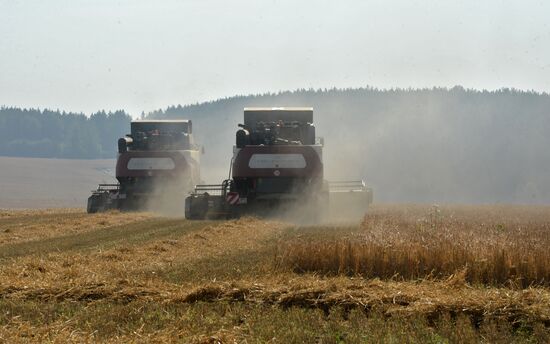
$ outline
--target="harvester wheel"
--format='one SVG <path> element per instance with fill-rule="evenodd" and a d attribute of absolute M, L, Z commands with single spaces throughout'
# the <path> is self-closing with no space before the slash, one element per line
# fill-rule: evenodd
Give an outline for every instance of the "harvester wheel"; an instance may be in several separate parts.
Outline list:
<path fill-rule="evenodd" d="M 206 214 L 208 210 L 208 196 L 190 196 L 185 199 L 185 215 L 186 219 L 193 220 L 202 220 L 206 218 Z"/>
<path fill-rule="evenodd" d="M 103 195 L 97 194 L 93 194 L 88 198 L 87 205 L 87 213 L 96 213 L 99 211 L 103 210 L 104 205 L 103 204 L 104 197 L 101 196 Z"/>

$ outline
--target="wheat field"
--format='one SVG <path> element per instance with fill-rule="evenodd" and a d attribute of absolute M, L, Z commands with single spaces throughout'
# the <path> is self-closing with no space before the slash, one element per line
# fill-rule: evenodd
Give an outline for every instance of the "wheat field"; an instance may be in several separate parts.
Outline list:
<path fill-rule="evenodd" d="M 433 206 L 427 209 L 403 206 L 397 209 L 379 210 L 367 215 L 359 227 L 333 227 L 308 229 L 298 240 L 286 242 L 280 250 L 284 253 L 280 259 L 297 271 L 314 271 L 325 273 L 360 275 L 367 278 L 444 279 L 456 274 L 462 274 L 468 283 L 477 284 L 526 288 L 530 286 L 550 286 L 550 214 L 546 207 L 509 207 L 505 206 L 451 207 Z"/>
<path fill-rule="evenodd" d="M 148 213 L 109 213 L 89 215 L 78 209 L 0 211 L 0 342 L 13 343 L 119 342 L 244 343 L 349 343 L 382 342 L 440 343 L 517 342 L 545 343 L 550 341 L 550 295 L 548 246 L 549 242 L 550 208 L 511 206 L 460 206 L 376 205 L 360 223 L 343 225 L 301 226 L 279 221 L 250 218 L 228 221 L 187 221 L 183 219 L 159 217 Z"/>

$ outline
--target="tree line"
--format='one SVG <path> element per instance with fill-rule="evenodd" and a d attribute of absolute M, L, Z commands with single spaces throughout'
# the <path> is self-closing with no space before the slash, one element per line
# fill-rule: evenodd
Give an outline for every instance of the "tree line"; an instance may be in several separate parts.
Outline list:
<path fill-rule="evenodd" d="M 325 138 L 324 158 L 326 177 L 333 180 L 362 178 L 373 187 L 377 201 L 512 203 L 550 203 L 550 94 L 505 88 L 496 91 L 474 90 L 458 86 L 451 88 L 400 89 L 355 88 L 351 89 L 305 89 L 289 92 L 234 97 L 198 104 L 172 106 L 149 113 L 148 118 L 192 118 L 197 138 L 205 145 L 206 153 L 203 157 L 203 174 L 227 175 L 237 124 L 242 121 L 243 107 L 262 106 L 313 106 L 317 135 Z"/>
<path fill-rule="evenodd" d="M 91 159 L 98 158 L 116 158 L 116 139 L 129 131 L 130 116 L 123 111 L 108 112 L 99 111 L 88 116 L 81 113 L 68 113 L 59 111 L 32 109 L 23 109 L 11 107 L 1 107 L 0 112 L 0 155 L 7 156 L 57 158 Z"/>

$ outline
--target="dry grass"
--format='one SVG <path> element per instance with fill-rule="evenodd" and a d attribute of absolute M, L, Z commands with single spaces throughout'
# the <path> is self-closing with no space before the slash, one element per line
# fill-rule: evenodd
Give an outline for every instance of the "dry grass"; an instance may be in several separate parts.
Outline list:
<path fill-rule="evenodd" d="M 145 214 L 122 214 L 116 213 L 82 216 L 78 223 L 89 223 L 90 227 L 73 232 L 74 226 L 81 226 L 66 217 L 83 215 L 73 211 L 37 213 L 21 213 L 4 217 L 18 218 L 38 230 L 42 226 L 48 233 L 37 239 L 6 243 L 0 246 L 0 342 L 197 342 L 201 343 L 266 342 L 304 342 L 315 341 L 323 343 L 400 342 L 434 343 L 449 342 L 547 342 L 550 334 L 550 291 L 544 283 L 522 289 L 509 286 L 491 287 L 469 284 L 467 274 L 444 274 L 428 279 L 410 281 L 402 278 L 372 279 L 348 275 L 349 269 L 336 270 L 324 275 L 296 270 L 290 259 L 296 247 L 313 247 L 318 244 L 371 238 L 390 247 L 407 244 L 421 232 L 429 240 L 445 238 L 443 228 L 450 223 L 459 230 L 461 241 L 475 236 L 476 231 L 502 246 L 508 238 L 517 238 L 513 228 L 524 226 L 531 229 L 525 237 L 532 239 L 533 229 L 546 224 L 546 208 L 442 208 L 440 213 L 430 207 L 377 207 L 360 227 L 302 227 L 250 218 L 233 221 L 190 222 L 181 219 L 155 218 Z M 142 219 L 120 224 L 115 220 L 127 215 Z M 61 229 L 51 231 L 48 226 L 57 222 Z M 322 262 L 334 262 L 325 251 Z M 403 230 L 412 223 L 416 226 L 414 230 Z M 394 227 L 394 235 L 382 234 Z M 315 258 L 315 251 L 302 251 Z M 492 228 L 500 220 L 504 227 Z"/>
<path fill-rule="evenodd" d="M 511 291 L 507 289 L 461 288 L 445 282 L 424 282 L 420 283 L 353 280 L 345 278 L 319 278 L 312 276 L 289 277 L 289 275 L 255 281 L 211 283 L 192 288 L 158 282 L 145 285 L 120 284 L 102 285 L 87 285 L 66 289 L 39 289 L 3 290 L 0 307 L 8 312 L 0 314 L 0 337 L 25 341 L 111 341 L 202 342 L 213 338 L 225 342 L 243 341 L 302 342 L 319 338 L 321 342 L 336 343 L 339 338 L 352 343 L 368 340 L 379 342 L 469 342 L 474 343 L 491 337 L 496 342 L 522 341 L 528 339 L 542 342 L 549 338 L 550 314 L 550 293 L 542 288 Z"/>
<path fill-rule="evenodd" d="M 43 210 L 0 210 L 0 245 L 40 240 L 57 236 L 62 235 L 82 233 L 108 227 L 136 222 L 152 217 L 152 214 L 144 213 L 123 213 L 116 211 L 111 211 L 106 213 L 89 215 L 80 209 L 47 209 Z"/>
<path fill-rule="evenodd" d="M 448 316 L 432 321 L 420 317 L 387 319 L 384 315 L 373 313 L 367 316 L 359 310 L 336 310 L 328 316 L 319 310 L 294 307 L 286 309 L 266 306 L 223 302 L 167 305 L 151 302 L 134 302 L 126 304 L 107 304 L 98 302 L 90 304 L 79 312 L 79 303 L 67 303 L 55 308 L 32 304 L 16 306 L 4 305 L 4 309 L 14 310 L 20 313 L 33 310 L 38 316 L 34 319 L 14 319 L 4 326 L 0 326 L 0 339 L 10 343 L 48 342 L 59 343 L 83 343 L 92 342 L 125 343 L 308 343 L 478 343 L 547 343 L 549 338 L 543 327 L 526 325 L 515 326 L 497 319 L 490 319 L 477 326 L 467 317 L 459 315 L 455 317 Z M 72 317 L 65 316 L 74 313 Z"/>
<path fill-rule="evenodd" d="M 365 217 L 359 228 L 334 228 L 314 229 L 296 240 L 284 242 L 280 248 L 280 258 L 283 264 L 291 266 L 297 271 L 361 275 L 368 278 L 443 279 L 458 273 L 463 274 L 467 282 L 501 286 L 506 285 L 523 288 L 533 285 L 550 286 L 550 207 L 516 207 L 498 206 L 460 207 L 410 207 L 397 210 L 391 207 L 376 208 Z M 319 231 L 332 233 L 328 239 L 326 235 L 319 235 Z"/>
<path fill-rule="evenodd" d="M 141 223 L 95 230 L 84 235 L 71 235 L 35 242 L 7 245 L 3 254 L 11 253 L 14 258 L 6 258 L 0 268 L 0 286 L 9 285 L 10 288 L 30 288 L 34 289 L 94 284 L 108 284 L 120 281 L 147 281 L 160 279 L 176 268 L 195 264 L 202 259 L 212 259 L 236 252 L 244 252 L 260 248 L 264 239 L 280 230 L 282 225 L 251 219 L 223 222 L 197 222 L 178 219 L 164 219 L 160 218 L 139 222 Z M 208 271 L 202 271 L 206 276 Z"/>
<path fill-rule="evenodd" d="M 265 277 L 259 279 L 228 282 L 211 282 L 194 286 L 183 286 L 158 280 L 115 280 L 99 283 L 75 284 L 68 288 L 63 284 L 52 284 L 48 286 L 12 286 L 0 288 L 0 296 L 4 299 L 14 301 L 64 302 L 97 301 L 124 303 L 132 301 L 144 301 L 165 304 L 192 304 L 198 302 L 240 302 L 252 304 L 280 306 L 284 308 L 297 307 L 321 309 L 327 314 L 339 307 L 347 311 L 358 309 L 366 313 L 374 312 L 388 316 L 420 316 L 438 317 L 444 314 L 462 314 L 470 316 L 473 321 L 481 322 L 485 318 L 499 318 L 513 322 L 521 320 L 550 325 L 550 294 L 547 290 L 539 288 L 530 288 L 522 290 L 510 290 L 506 288 L 471 288 L 457 287 L 456 283 L 425 281 L 418 283 L 371 280 L 352 280 L 345 278 L 321 278 L 314 276 L 287 276 Z"/>

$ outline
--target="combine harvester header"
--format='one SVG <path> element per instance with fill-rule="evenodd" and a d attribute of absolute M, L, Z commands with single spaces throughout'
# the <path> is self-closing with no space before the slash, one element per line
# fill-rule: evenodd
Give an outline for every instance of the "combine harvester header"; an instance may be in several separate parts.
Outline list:
<path fill-rule="evenodd" d="M 363 181 L 351 181 L 330 183 L 325 180 L 322 153 L 324 140 L 316 137 L 312 108 L 293 107 L 295 108 L 244 108 L 244 122 L 236 133 L 236 140 L 231 161 L 230 178 L 217 185 L 197 185 L 194 191 L 186 200 L 186 218 L 191 219 L 218 218 L 222 217 L 229 218 L 250 214 L 257 215 L 281 215 L 307 222 L 317 222 L 326 217 L 339 218 L 362 217 L 372 200 L 372 190 L 366 187 Z"/>

